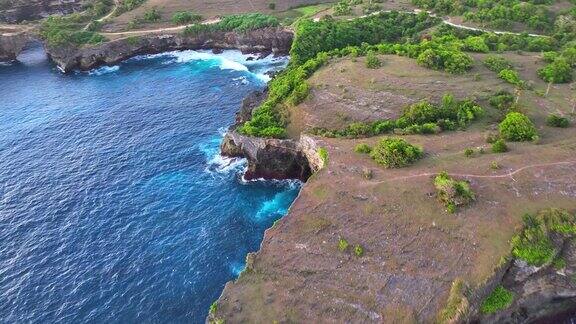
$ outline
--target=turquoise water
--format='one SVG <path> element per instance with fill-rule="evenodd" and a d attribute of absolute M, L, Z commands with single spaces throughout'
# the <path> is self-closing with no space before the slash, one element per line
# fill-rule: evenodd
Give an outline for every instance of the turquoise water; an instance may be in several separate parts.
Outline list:
<path fill-rule="evenodd" d="M 224 159 L 218 155 L 218 146 L 225 128 L 232 123 L 242 98 L 250 92 L 265 87 L 265 70 L 283 68 L 285 60 L 248 61 L 237 52 L 227 52 L 220 56 L 194 51 L 168 53 L 135 58 L 114 67 L 105 67 L 87 73 L 61 74 L 47 60 L 41 48 L 31 48 L 20 57 L 22 62 L 0 67 L 0 322 L 73 323 L 178 322 L 199 323 L 204 321 L 209 306 L 219 295 L 224 285 L 242 270 L 246 253 L 258 249 L 265 229 L 287 212 L 300 187 L 299 182 L 244 182 L 241 178 L 244 161 Z"/>

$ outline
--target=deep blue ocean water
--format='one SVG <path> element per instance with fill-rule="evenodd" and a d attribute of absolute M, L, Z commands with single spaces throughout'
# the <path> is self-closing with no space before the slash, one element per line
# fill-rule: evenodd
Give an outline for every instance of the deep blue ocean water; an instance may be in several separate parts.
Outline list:
<path fill-rule="evenodd" d="M 61 74 L 46 58 L 41 48 L 34 47 L 20 56 L 22 62 L 0 67 L 0 323 L 34 322 L 38 323 L 203 322 L 209 306 L 220 294 L 225 283 L 237 276 L 243 267 L 246 254 L 258 249 L 265 229 L 285 213 L 300 189 L 296 182 L 243 182 L 240 176 L 244 163 L 220 158 L 217 153 L 223 129 L 232 123 L 242 98 L 250 92 L 265 87 L 264 70 L 281 68 L 286 62 L 281 60 L 248 61 L 236 52 L 227 52 L 222 56 L 190 51 L 135 58 L 114 67 L 105 67 L 87 73 Z"/>

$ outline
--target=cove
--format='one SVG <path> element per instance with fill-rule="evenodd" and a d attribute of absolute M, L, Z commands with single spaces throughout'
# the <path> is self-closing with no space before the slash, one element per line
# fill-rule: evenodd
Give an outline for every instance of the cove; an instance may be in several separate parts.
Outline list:
<path fill-rule="evenodd" d="M 244 161 L 220 158 L 218 146 L 225 128 L 232 123 L 241 101 L 249 92 L 265 88 L 266 71 L 281 69 L 287 64 L 285 59 L 248 60 L 238 52 L 228 51 L 219 56 L 204 52 L 186 51 L 136 57 L 117 66 L 100 68 L 86 73 L 62 74 L 49 62 L 41 48 L 32 47 L 20 55 L 21 62 L 0 67 L 0 314 L 5 322 L 107 322 L 170 322 L 203 323 L 212 302 L 217 299 L 225 283 L 235 278 L 243 268 L 246 254 L 258 249 L 265 230 L 286 213 L 301 185 L 294 181 L 245 182 L 241 178 Z"/>

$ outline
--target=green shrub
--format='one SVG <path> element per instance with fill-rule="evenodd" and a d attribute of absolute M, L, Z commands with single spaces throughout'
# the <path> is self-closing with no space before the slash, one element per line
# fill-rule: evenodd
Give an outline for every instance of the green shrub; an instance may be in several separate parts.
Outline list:
<path fill-rule="evenodd" d="M 161 15 L 160 13 L 156 7 L 153 7 L 144 12 L 143 19 L 144 21 L 149 22 L 155 22 L 160 20 L 161 19 Z"/>
<path fill-rule="evenodd" d="M 502 139 L 497 139 L 492 145 L 491 149 L 493 153 L 503 153 L 508 151 L 508 148 L 504 140 Z"/>
<path fill-rule="evenodd" d="M 340 238 L 338 244 L 338 249 L 342 252 L 344 252 L 348 250 L 349 244 L 347 240 L 342 238 Z"/>
<path fill-rule="evenodd" d="M 499 124 L 499 128 L 500 134 L 503 138 L 509 141 L 527 141 L 531 140 L 538 135 L 537 131 L 534 125 L 530 119 L 522 113 L 516 112 L 511 112 L 506 115 L 504 120 Z"/>
<path fill-rule="evenodd" d="M 572 215 L 565 210 L 552 208 L 541 211 L 535 216 L 529 214 L 523 215 L 524 227 L 522 231 L 511 239 L 512 251 L 512 255 L 517 258 L 525 261 L 530 265 L 541 266 L 552 261 L 555 254 L 555 248 L 550 237 L 553 232 L 573 237 L 576 233 L 576 216 Z"/>
<path fill-rule="evenodd" d="M 464 151 L 464 155 L 467 157 L 472 157 L 474 154 L 474 149 L 470 148 L 466 148 Z"/>
<path fill-rule="evenodd" d="M 503 70 L 506 69 L 512 69 L 513 67 L 512 63 L 501 56 L 489 55 L 484 59 L 483 63 L 488 69 L 494 72 L 498 73 Z"/>
<path fill-rule="evenodd" d="M 318 151 L 319 156 L 323 163 L 323 167 L 326 167 L 328 163 L 329 159 L 328 155 L 328 151 L 324 148 L 319 148 Z"/>
<path fill-rule="evenodd" d="M 387 168 L 400 168 L 411 164 L 423 157 L 423 150 L 420 148 L 412 145 L 400 138 L 385 138 L 387 139 L 380 140 L 376 146 L 372 149 L 371 156 L 377 163 Z"/>
<path fill-rule="evenodd" d="M 547 118 L 546 123 L 548 126 L 555 127 L 566 128 L 568 127 L 570 123 L 568 119 L 564 117 L 553 114 L 550 114 Z"/>
<path fill-rule="evenodd" d="M 519 74 L 515 71 L 510 69 L 504 69 L 500 71 L 498 75 L 500 79 L 502 79 L 508 83 L 515 85 L 519 87 L 523 87 L 524 83 L 520 78 Z"/>
<path fill-rule="evenodd" d="M 471 69 L 473 65 L 473 59 L 468 55 L 458 50 L 441 48 L 434 49 L 430 48 L 421 52 L 417 57 L 417 62 L 418 64 L 431 69 L 440 70 L 444 70 L 453 74 L 461 74 Z"/>
<path fill-rule="evenodd" d="M 434 184 L 437 191 L 437 196 L 447 209 L 447 211 L 451 213 L 455 212 L 457 207 L 467 205 L 475 199 L 475 195 L 471 189 L 468 182 L 464 181 L 458 181 L 450 177 L 446 172 L 443 172 L 434 178 Z"/>
<path fill-rule="evenodd" d="M 540 78 L 547 82 L 556 83 L 567 83 L 573 80 L 573 73 L 572 68 L 568 62 L 564 57 L 558 57 L 555 61 L 538 70 L 538 74 Z"/>
<path fill-rule="evenodd" d="M 374 52 L 372 51 L 370 51 L 367 56 L 366 59 L 365 63 L 366 67 L 372 69 L 376 69 L 380 67 L 381 66 L 381 62 Z"/>
<path fill-rule="evenodd" d="M 275 10 L 276 8 L 276 3 L 271 2 L 271 3 L 268 4 L 268 8 L 271 10 Z"/>
<path fill-rule="evenodd" d="M 247 14 L 242 14 L 226 16 L 221 19 L 218 23 L 212 24 L 196 24 L 185 28 L 184 34 L 189 35 L 195 35 L 199 33 L 206 32 L 229 31 L 245 32 L 266 27 L 275 27 L 280 25 L 280 23 L 276 17 L 258 13 L 249 13 Z"/>
<path fill-rule="evenodd" d="M 354 150 L 355 150 L 356 153 L 367 154 L 369 154 L 372 150 L 372 149 L 368 144 L 362 143 L 357 145 L 356 145 Z"/>
<path fill-rule="evenodd" d="M 483 37 L 477 36 L 471 36 L 465 39 L 464 40 L 464 45 L 463 49 L 466 51 L 485 53 L 489 52 L 489 50 L 490 50 Z"/>
<path fill-rule="evenodd" d="M 217 301 L 214 301 L 210 306 L 209 310 L 209 314 L 213 314 L 212 315 L 216 313 L 217 309 Z"/>
<path fill-rule="evenodd" d="M 173 14 L 172 19 L 171 19 L 173 23 L 179 25 L 183 25 L 193 23 L 197 23 L 201 22 L 203 16 L 186 11 L 181 11 Z"/>
<path fill-rule="evenodd" d="M 514 103 L 515 98 L 512 94 L 506 91 L 501 91 L 490 97 L 489 102 L 490 105 L 504 112 L 508 111 L 512 106 Z"/>
<path fill-rule="evenodd" d="M 87 44 L 97 44 L 106 41 L 105 37 L 97 33 L 90 31 L 77 30 L 78 26 L 68 17 L 63 17 L 51 16 L 43 22 L 40 28 L 40 36 L 47 41 L 48 46 L 79 46 Z"/>
<path fill-rule="evenodd" d="M 500 285 L 500 286 L 496 287 L 492 293 L 482 302 L 481 307 L 481 312 L 485 314 L 491 314 L 504 309 L 508 308 L 512 303 L 514 298 L 514 294 Z"/>
<path fill-rule="evenodd" d="M 352 11 L 352 8 L 348 0 L 342 0 L 333 6 L 334 15 L 336 16 L 340 16 L 351 15 Z"/>
<path fill-rule="evenodd" d="M 355 244 L 354 250 L 354 254 L 358 257 L 362 257 L 364 253 L 364 250 L 362 246 L 357 244 L 356 246 Z"/>

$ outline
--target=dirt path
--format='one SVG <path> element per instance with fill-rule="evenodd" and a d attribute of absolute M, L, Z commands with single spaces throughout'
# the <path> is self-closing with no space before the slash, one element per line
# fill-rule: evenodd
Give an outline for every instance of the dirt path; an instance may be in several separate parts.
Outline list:
<path fill-rule="evenodd" d="M 106 36 L 118 36 L 122 37 L 123 36 L 136 35 L 152 33 L 156 33 L 172 31 L 177 31 L 184 30 L 185 28 L 193 26 L 198 24 L 191 24 L 187 25 L 173 27 L 169 27 L 147 30 L 138 30 L 122 32 L 103 32 L 99 34 Z M 203 25 L 208 25 L 215 24 L 221 21 L 219 17 L 214 19 L 208 20 L 201 23 Z"/>
<path fill-rule="evenodd" d="M 422 12 L 426 12 L 428 14 L 432 17 L 437 17 L 441 19 L 443 23 L 457 28 L 474 31 L 487 32 L 491 32 L 497 34 L 501 34 L 522 35 L 523 33 L 512 32 L 506 31 L 499 31 L 495 30 L 472 27 L 459 24 L 452 22 L 450 18 L 446 18 L 437 16 L 437 15 L 430 11 L 426 11 L 418 9 L 412 11 L 392 10 L 384 10 L 373 12 L 373 13 L 354 18 L 350 18 L 349 20 L 359 19 L 364 18 L 382 13 L 386 13 L 396 11 L 403 13 L 417 14 Z M 526 34 L 533 37 L 550 37 L 550 36 L 539 34 Z M 321 18 L 317 17 L 313 19 L 317 23 Z"/>
<path fill-rule="evenodd" d="M 565 161 L 559 162 L 547 163 L 528 165 L 511 171 L 504 174 L 494 175 L 485 175 L 469 174 L 449 173 L 450 176 L 453 176 L 465 178 L 508 178 L 508 177 L 512 178 L 514 175 L 529 169 L 536 168 L 552 166 L 565 165 L 576 164 L 576 160 L 574 161 Z M 438 174 L 438 172 L 434 172 L 432 173 L 428 172 L 426 173 L 422 173 L 406 176 L 391 178 L 385 180 L 379 181 L 368 182 L 370 185 L 396 181 L 404 180 L 421 177 L 425 177 L 434 176 Z"/>

